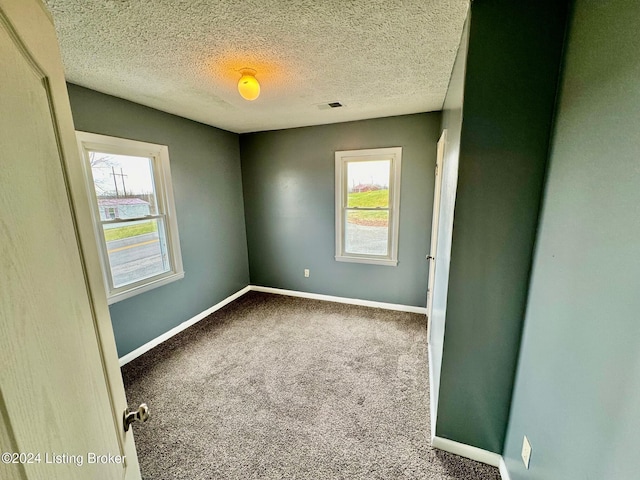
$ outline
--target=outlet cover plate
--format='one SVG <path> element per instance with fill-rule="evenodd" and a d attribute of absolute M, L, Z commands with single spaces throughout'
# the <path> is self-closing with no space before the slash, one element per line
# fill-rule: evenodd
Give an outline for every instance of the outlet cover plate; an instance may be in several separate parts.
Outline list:
<path fill-rule="evenodd" d="M 526 435 L 525 435 L 523 439 L 522 451 L 521 453 L 522 459 L 526 468 L 529 469 L 530 460 L 531 452 L 532 450 L 531 445 Z"/>

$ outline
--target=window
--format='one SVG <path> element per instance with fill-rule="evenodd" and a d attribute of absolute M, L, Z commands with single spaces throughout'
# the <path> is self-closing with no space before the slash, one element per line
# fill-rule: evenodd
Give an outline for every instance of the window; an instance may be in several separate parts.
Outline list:
<path fill-rule="evenodd" d="M 114 207 L 105 207 L 104 211 L 105 215 L 105 220 L 108 219 L 114 219 L 117 217 L 116 208 Z"/>
<path fill-rule="evenodd" d="M 366 150 L 340 151 L 335 153 L 336 189 L 336 261 L 366 263 L 391 266 L 397 266 L 401 159 L 402 147 Z"/>
<path fill-rule="evenodd" d="M 169 165 L 168 147 L 164 146 L 82 132 L 76 132 L 83 162 L 88 196 L 91 203 L 96 237 L 100 253 L 108 299 L 110 304 L 184 277 Z"/>

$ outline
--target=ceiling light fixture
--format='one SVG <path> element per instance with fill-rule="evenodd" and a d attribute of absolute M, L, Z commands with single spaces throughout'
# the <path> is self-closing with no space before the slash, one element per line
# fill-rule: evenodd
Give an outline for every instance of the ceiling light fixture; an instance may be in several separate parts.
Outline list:
<path fill-rule="evenodd" d="M 248 101 L 252 101 L 259 97 L 260 91 L 260 85 L 255 77 L 256 71 L 253 69 L 245 68 L 239 71 L 242 75 L 238 83 L 238 90 L 241 96 Z"/>

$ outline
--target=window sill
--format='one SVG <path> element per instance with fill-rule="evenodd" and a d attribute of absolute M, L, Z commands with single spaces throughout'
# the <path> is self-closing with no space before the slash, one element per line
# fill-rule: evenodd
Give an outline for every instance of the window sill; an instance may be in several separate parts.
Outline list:
<path fill-rule="evenodd" d="M 160 278 L 151 282 L 128 289 L 108 296 L 107 302 L 110 305 L 156 288 L 173 282 L 182 279 L 185 275 L 184 271 L 180 271 Z"/>
<path fill-rule="evenodd" d="M 335 256 L 335 260 L 341 262 L 357 263 L 387 266 L 397 266 L 398 262 L 397 260 L 366 257 L 344 256 Z"/>

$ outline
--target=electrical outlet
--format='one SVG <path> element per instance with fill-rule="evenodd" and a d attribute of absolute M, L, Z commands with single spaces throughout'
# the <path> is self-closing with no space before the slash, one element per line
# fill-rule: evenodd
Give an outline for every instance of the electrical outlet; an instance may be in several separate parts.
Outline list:
<path fill-rule="evenodd" d="M 526 438 L 526 434 L 523 439 L 522 451 L 521 453 L 522 459 L 526 468 L 529 469 L 530 459 L 532 448 L 527 437 Z"/>
<path fill-rule="evenodd" d="M 304 277 L 306 278 L 310 277 L 310 270 L 308 269 L 304 269 Z"/>

